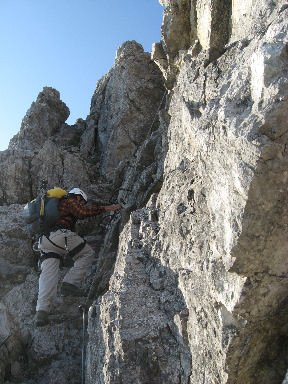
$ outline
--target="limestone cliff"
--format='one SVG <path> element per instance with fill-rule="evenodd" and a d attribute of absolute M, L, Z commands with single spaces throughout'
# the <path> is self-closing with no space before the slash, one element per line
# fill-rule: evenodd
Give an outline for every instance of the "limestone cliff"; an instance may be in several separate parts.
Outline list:
<path fill-rule="evenodd" d="M 95 246 L 95 264 L 83 286 L 91 287 L 86 358 L 86 382 L 90 384 L 142 383 L 267 384 L 282 383 L 288 367 L 287 354 L 287 247 L 287 167 L 288 41 L 287 32 L 288 6 L 285 0 L 230 1 L 216 0 L 160 0 L 165 7 L 161 41 L 153 46 L 152 58 L 135 42 L 126 42 L 117 52 L 114 67 L 99 81 L 91 102 L 90 114 L 72 126 L 65 124 L 69 111 L 55 89 L 44 88 L 25 116 L 19 133 L 13 138 L 7 151 L 1 152 L 0 217 L 1 234 L 0 279 L 0 382 L 34 384 L 80 383 L 80 353 L 81 319 L 76 307 L 81 301 L 57 299 L 50 325 L 35 330 L 32 319 L 37 292 L 37 275 L 35 257 L 21 219 L 22 204 L 37 194 L 40 179 L 47 178 L 50 187 L 56 185 L 68 189 L 77 185 L 86 190 L 92 203 L 123 202 L 122 215 L 91 219 L 79 227 Z"/>

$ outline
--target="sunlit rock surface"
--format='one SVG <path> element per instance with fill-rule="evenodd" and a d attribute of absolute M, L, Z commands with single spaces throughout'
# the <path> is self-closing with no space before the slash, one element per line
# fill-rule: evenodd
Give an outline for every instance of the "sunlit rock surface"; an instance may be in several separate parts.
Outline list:
<path fill-rule="evenodd" d="M 57 298 L 48 326 L 36 329 L 33 322 L 37 292 L 37 258 L 31 247 L 33 239 L 28 236 L 21 217 L 22 205 L 37 194 L 41 179 L 46 178 L 50 187 L 59 186 L 68 189 L 77 185 L 86 190 L 91 203 L 109 204 L 118 200 L 124 205 L 121 213 L 86 220 L 79 229 L 95 247 L 95 263 L 83 285 L 90 290 L 86 355 L 86 382 L 90 384 L 142 383 L 275 384 L 287 383 L 287 312 L 287 183 L 287 135 L 288 65 L 287 36 L 288 7 L 285 1 L 260 0 L 255 2 L 190 0 L 161 0 L 165 6 L 161 41 L 153 46 L 151 59 L 135 41 L 126 42 L 117 50 L 114 67 L 99 81 L 91 102 L 90 113 L 85 120 L 80 119 L 72 126 L 64 124 L 69 112 L 56 90 L 45 87 L 25 117 L 19 133 L 13 138 L 7 151 L 1 152 L 0 215 L 1 240 L 0 261 L 0 383 L 15 384 L 81 383 L 81 313 L 77 310 L 83 300 Z"/>

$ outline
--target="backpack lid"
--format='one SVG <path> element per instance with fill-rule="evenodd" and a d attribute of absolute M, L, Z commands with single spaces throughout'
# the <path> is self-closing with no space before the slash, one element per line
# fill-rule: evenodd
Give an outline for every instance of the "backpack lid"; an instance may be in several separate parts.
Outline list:
<path fill-rule="evenodd" d="M 60 188 L 56 187 L 47 191 L 46 196 L 49 198 L 55 197 L 59 199 L 66 195 L 67 195 L 67 191 L 64 190 Z"/>

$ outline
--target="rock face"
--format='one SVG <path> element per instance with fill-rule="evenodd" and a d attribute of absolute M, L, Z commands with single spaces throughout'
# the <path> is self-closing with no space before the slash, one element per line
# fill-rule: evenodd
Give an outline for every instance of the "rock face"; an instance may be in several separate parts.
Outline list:
<path fill-rule="evenodd" d="M 126 162 L 134 156 L 137 148 L 144 140 L 148 132 L 154 130 L 157 126 L 158 119 L 156 115 L 160 102 L 164 94 L 164 90 L 161 72 L 151 60 L 149 54 L 144 52 L 142 46 L 132 41 L 124 43 L 119 49 L 115 61 L 115 65 L 105 77 L 100 80 L 92 99 L 90 113 L 86 121 L 78 120 L 74 126 L 68 126 L 65 122 L 69 115 L 69 109 L 60 99 L 59 92 L 46 86 L 31 106 L 23 120 L 20 131 L 11 141 L 8 150 L 1 153 L 0 161 L 3 165 L 1 169 L 0 198 L 1 203 L 24 203 L 33 198 L 39 189 L 40 182 L 44 177 L 50 186 L 60 185 L 66 189 L 70 189 L 77 185 L 84 189 L 89 188 L 100 176 L 102 181 L 112 183 L 118 174 L 122 172 Z"/>
<path fill-rule="evenodd" d="M 157 131 L 160 122 L 157 113 L 164 95 L 164 89 L 161 71 L 139 44 L 132 41 L 124 43 L 118 50 L 115 61 L 115 65 L 105 77 L 99 81 L 91 103 L 91 112 L 85 121 L 80 119 L 72 127 L 64 123 L 70 113 L 68 108 L 60 99 L 59 92 L 54 89 L 45 87 L 24 117 L 20 131 L 11 141 L 8 149 L 0 154 L 1 170 L 1 180 L 0 193 L 1 198 L 0 217 L 1 233 L 0 272 L 1 277 L 0 290 L 1 305 L 0 336 L 0 382 L 20 382 L 21 377 L 25 378 L 25 382 L 41 384 L 70 382 L 75 384 L 81 382 L 81 314 L 78 310 L 78 305 L 83 304 L 83 299 L 63 301 L 59 296 L 56 301 L 54 310 L 50 317 L 51 322 L 48 327 L 36 329 L 33 322 L 38 288 L 38 279 L 37 256 L 31 249 L 34 239 L 27 234 L 22 216 L 23 204 L 35 197 L 39 191 L 39 186 L 42 179 L 46 179 L 48 187 L 59 186 L 68 190 L 77 185 L 87 192 L 91 203 L 110 204 L 117 200 L 118 189 L 123 181 L 123 174 L 129 162 L 133 163 L 133 159 L 137 150 L 148 136 Z M 86 239 L 96 247 L 96 255 L 103 247 L 104 239 L 112 216 L 108 215 L 84 221 L 79 226 L 79 232 L 88 235 Z M 105 290 L 112 271 L 100 266 L 98 275 Z M 92 278 L 92 271 L 83 287 L 89 289 Z M 111 268 L 114 262 L 114 254 L 111 250 Z M 103 269 L 107 277 L 102 278 Z"/>
<path fill-rule="evenodd" d="M 79 186 L 86 190 L 92 203 L 122 201 L 122 214 L 87 220 L 78 228 L 97 247 L 94 266 L 84 283 L 90 290 L 91 305 L 88 316 L 88 341 L 86 351 L 86 382 L 90 384 L 146 383 L 275 384 L 287 381 L 287 223 L 287 156 L 288 44 L 287 29 L 288 7 L 285 1 L 232 2 L 201 0 L 161 0 L 165 8 L 161 42 L 154 45 L 151 59 L 135 41 L 124 43 L 117 52 L 114 67 L 99 81 L 92 99 L 90 113 L 86 120 L 79 119 L 73 127 L 64 124 L 69 112 L 54 89 L 44 88 L 24 119 L 19 134 L 11 141 L 9 149 L 1 153 L 0 216 L 1 240 L 0 263 L 0 383 L 45 384 L 81 381 L 81 314 L 76 311 L 81 301 L 57 299 L 50 325 L 38 329 L 33 326 L 33 316 L 37 292 L 37 271 L 35 258 L 20 215 L 23 204 L 38 192 L 39 182 L 45 176 L 50 186 L 72 187 Z"/>
<path fill-rule="evenodd" d="M 142 46 L 133 41 L 124 43 L 117 51 L 114 68 L 98 82 L 97 88 L 92 98 L 90 115 L 88 119 L 89 132 L 91 132 L 89 139 L 90 144 L 88 147 L 90 151 L 94 149 L 99 156 L 99 160 L 101 164 L 101 175 L 113 182 L 116 176 L 124 167 L 127 160 L 132 157 L 151 129 L 156 129 L 152 125 L 160 100 L 164 93 L 162 76 L 159 70 L 151 60 L 150 55 L 144 52 Z"/>
<path fill-rule="evenodd" d="M 30 108 L 27 112 L 22 122 L 20 131 L 10 142 L 9 148 L 19 150 L 30 150 L 39 149 L 44 143 L 48 137 L 54 135 L 69 116 L 70 112 L 68 108 L 60 99 L 60 95 L 58 91 L 52 88 L 44 87 L 43 91 L 38 96 L 36 102 L 33 102 Z"/>
<path fill-rule="evenodd" d="M 166 85 L 174 88 L 167 100 L 166 109 L 169 116 L 163 119 L 162 138 L 167 133 L 167 146 L 161 183 L 144 207 L 133 212 L 121 233 L 114 272 L 110 280 L 108 291 L 93 304 L 89 316 L 88 379 L 90 383 L 150 382 L 171 383 L 281 383 L 286 373 L 286 325 L 287 276 L 285 256 L 287 244 L 285 239 L 287 175 L 287 158 L 285 152 L 287 125 L 287 8 L 282 2 L 275 6 L 262 2 L 264 20 L 256 29 L 259 8 L 254 22 L 249 10 L 249 21 L 245 36 L 239 36 L 236 28 L 227 35 L 230 20 L 225 13 L 226 25 L 217 24 L 217 19 L 212 7 L 218 6 L 218 18 L 223 5 L 220 1 L 210 4 L 200 1 L 196 3 L 198 22 L 189 26 L 197 30 L 198 46 L 187 49 L 188 36 L 195 40 L 195 34 L 184 33 L 187 8 L 184 2 L 169 2 L 164 19 L 171 15 L 170 24 L 164 21 L 162 48 L 157 45 L 160 67 L 164 72 Z M 210 20 L 211 40 L 202 37 L 201 26 L 209 21 L 209 11 L 216 19 Z M 238 13 L 240 8 L 233 8 L 228 12 L 229 18 Z M 131 200 L 136 194 L 139 208 L 141 197 L 135 193 L 134 185 Z M 162 52 L 167 55 L 166 69 Z M 177 65 L 177 73 L 172 73 Z"/>

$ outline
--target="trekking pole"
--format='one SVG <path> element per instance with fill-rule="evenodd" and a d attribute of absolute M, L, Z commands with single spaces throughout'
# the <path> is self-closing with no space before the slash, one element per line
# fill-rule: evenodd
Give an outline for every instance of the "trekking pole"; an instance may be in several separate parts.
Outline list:
<path fill-rule="evenodd" d="M 85 337 L 85 330 L 86 326 L 85 321 L 85 314 L 87 307 L 85 304 L 79 306 L 79 310 L 82 310 L 82 361 L 81 380 L 81 384 L 85 384 L 85 342 L 86 344 Z"/>

